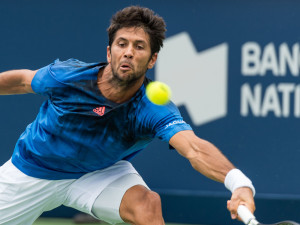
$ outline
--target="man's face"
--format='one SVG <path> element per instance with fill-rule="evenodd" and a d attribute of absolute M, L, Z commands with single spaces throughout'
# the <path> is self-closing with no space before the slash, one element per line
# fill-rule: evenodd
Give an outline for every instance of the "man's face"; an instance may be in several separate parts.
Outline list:
<path fill-rule="evenodd" d="M 131 28 L 123 28 L 117 31 L 113 42 L 111 47 L 107 47 L 107 60 L 111 65 L 113 75 L 115 80 L 116 80 L 123 85 L 127 85 L 143 78 L 147 70 L 153 67 L 157 58 L 157 53 L 151 56 L 151 52 L 149 36 L 142 28 L 129 27 Z"/>

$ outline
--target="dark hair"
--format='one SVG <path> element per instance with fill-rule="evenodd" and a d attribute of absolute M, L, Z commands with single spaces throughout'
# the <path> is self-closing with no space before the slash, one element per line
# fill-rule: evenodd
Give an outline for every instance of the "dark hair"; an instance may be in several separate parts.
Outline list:
<path fill-rule="evenodd" d="M 165 38 L 166 25 L 162 17 L 155 15 L 153 11 L 147 8 L 136 6 L 131 6 L 123 9 L 119 11 L 114 15 L 113 15 L 111 19 L 111 23 L 107 30 L 109 38 L 109 46 L 111 46 L 115 38 L 115 35 L 118 30 L 125 27 L 139 27 L 143 28 L 145 32 L 149 35 L 150 38 L 151 54 L 158 53 L 163 45 L 163 41 Z"/>

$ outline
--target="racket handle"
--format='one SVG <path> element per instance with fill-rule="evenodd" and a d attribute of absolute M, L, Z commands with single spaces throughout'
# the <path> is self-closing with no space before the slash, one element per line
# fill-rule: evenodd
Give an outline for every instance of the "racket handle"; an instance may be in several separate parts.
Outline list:
<path fill-rule="evenodd" d="M 258 223 L 255 219 L 255 217 L 246 206 L 242 205 L 239 205 L 237 211 L 239 216 L 245 224 L 258 224 Z"/>

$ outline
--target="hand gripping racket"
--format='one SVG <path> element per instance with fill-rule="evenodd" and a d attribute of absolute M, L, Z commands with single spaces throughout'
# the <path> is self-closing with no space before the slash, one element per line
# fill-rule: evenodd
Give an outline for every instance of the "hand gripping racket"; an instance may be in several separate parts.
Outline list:
<path fill-rule="evenodd" d="M 239 205 L 238 210 L 238 214 L 242 220 L 246 225 L 267 225 L 267 224 L 263 224 L 257 221 L 255 217 L 249 210 L 246 206 L 242 205 Z M 300 225 L 300 224 L 297 223 L 292 221 L 283 221 L 281 222 L 276 223 L 272 224 L 268 224 L 270 225 Z"/>

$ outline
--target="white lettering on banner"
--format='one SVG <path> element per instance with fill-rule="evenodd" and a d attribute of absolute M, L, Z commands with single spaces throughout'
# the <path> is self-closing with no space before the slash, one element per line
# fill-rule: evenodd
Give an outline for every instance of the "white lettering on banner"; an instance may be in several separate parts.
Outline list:
<path fill-rule="evenodd" d="M 256 84 L 252 90 L 250 84 L 246 83 L 241 86 L 241 115 L 246 117 L 251 113 L 257 117 L 266 117 L 269 113 L 273 113 L 277 117 L 288 117 L 292 115 L 297 118 L 300 118 L 300 86 L 293 83 L 284 83 L 272 84 L 266 87 L 264 92 L 261 84 Z"/>
<path fill-rule="evenodd" d="M 242 47 L 242 65 L 241 69 L 242 75 L 247 76 L 265 76 L 269 70 L 274 76 L 287 76 L 287 67 L 293 76 L 299 76 L 300 57 L 299 56 L 299 43 L 295 43 L 292 47 L 292 51 L 291 52 L 287 44 L 288 43 L 282 43 L 279 47 L 278 54 L 276 53 L 276 49 L 274 43 L 270 43 L 265 46 L 262 52 L 260 45 L 255 42 L 246 42 Z"/>
<path fill-rule="evenodd" d="M 165 129 L 167 129 L 167 128 L 176 124 L 182 124 L 186 122 L 182 120 L 177 120 L 175 121 L 174 121 L 170 123 L 167 125 L 166 125 Z"/>
<path fill-rule="evenodd" d="M 266 117 L 273 114 L 276 118 L 286 118 L 291 117 L 300 118 L 300 85 L 297 80 L 294 84 L 291 79 L 299 78 L 300 60 L 300 47 L 299 43 L 293 44 L 291 48 L 285 42 L 276 47 L 274 43 L 270 42 L 266 46 L 262 47 L 256 42 L 246 42 L 242 47 L 241 52 L 242 56 L 241 70 L 242 76 L 261 76 L 260 80 L 267 75 L 270 75 L 276 77 L 281 77 L 280 84 L 276 78 L 276 81 L 263 87 L 262 83 L 257 83 L 253 86 L 248 83 L 244 83 L 241 87 L 241 102 L 240 111 L 241 115 L 245 117 L 251 115 L 251 114 L 256 117 Z M 282 79 L 288 76 L 290 74 L 289 82 L 282 83 Z"/>

